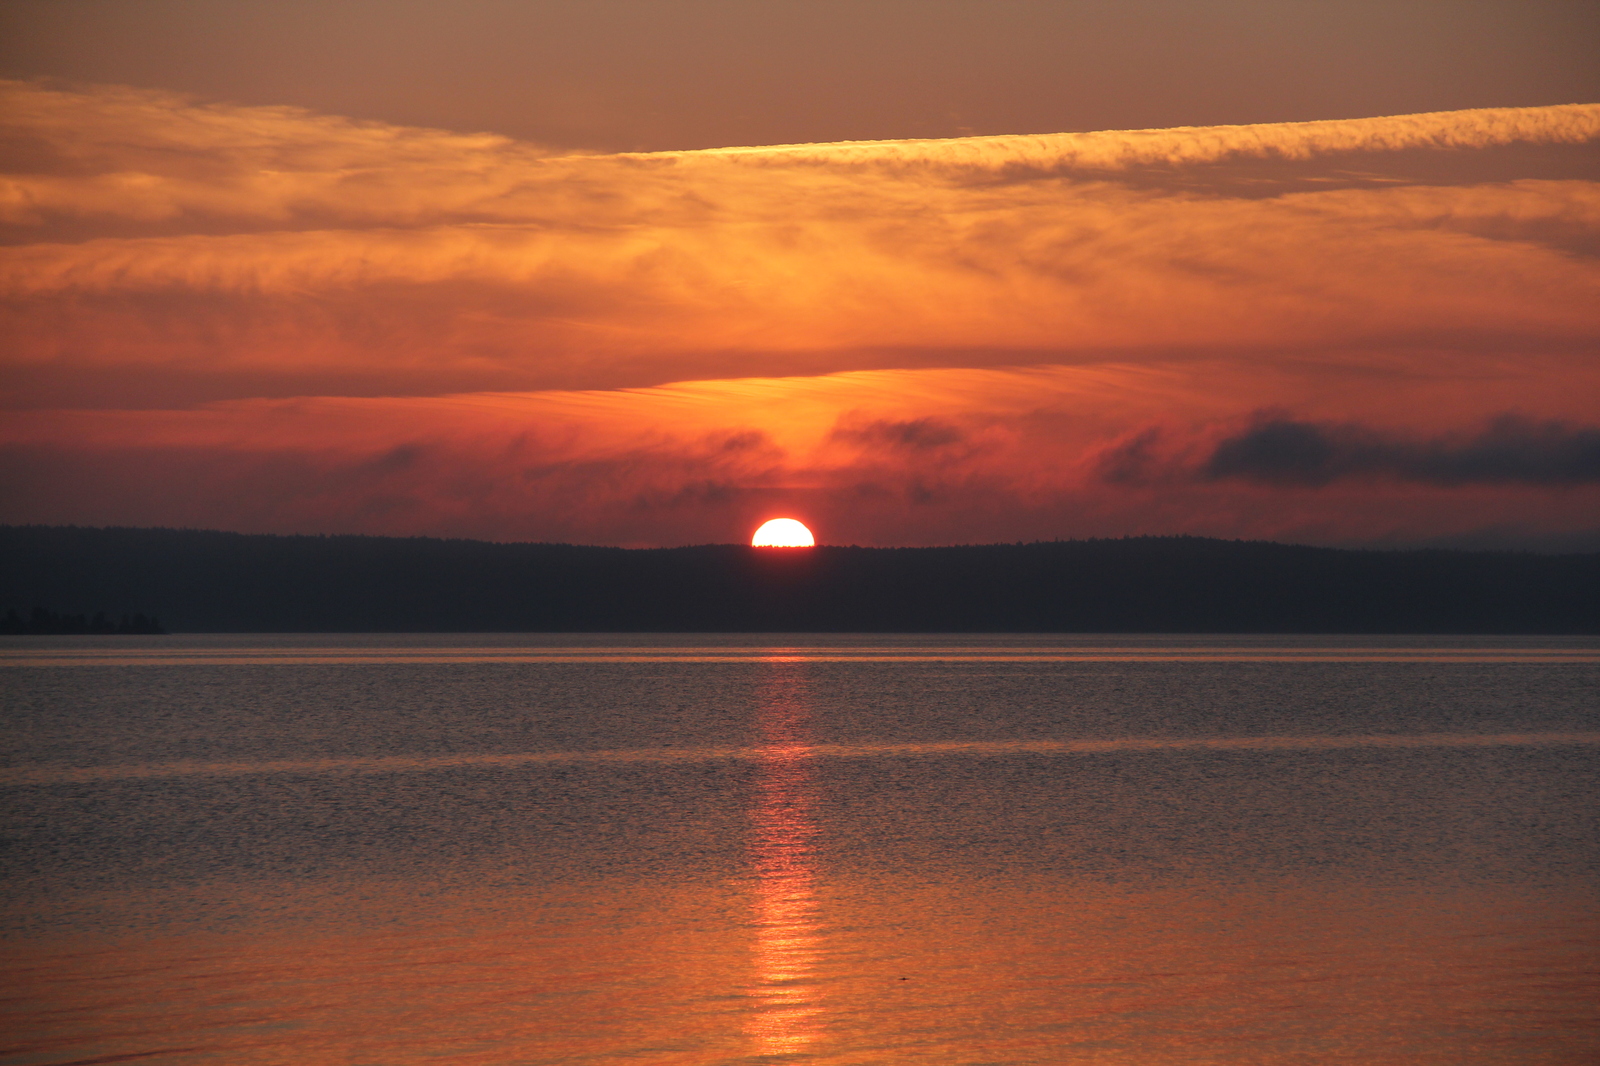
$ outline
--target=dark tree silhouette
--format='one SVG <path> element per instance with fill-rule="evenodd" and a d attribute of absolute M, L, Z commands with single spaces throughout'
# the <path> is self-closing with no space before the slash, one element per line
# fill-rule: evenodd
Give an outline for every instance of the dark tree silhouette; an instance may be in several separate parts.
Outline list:
<path fill-rule="evenodd" d="M 1600 633 L 1600 553 L 1553 555 L 1514 552 L 1358 551 L 1189 537 L 1156 537 L 934 548 L 757 549 L 731 544 L 644 550 L 550 544 L 349 536 L 272 536 L 186 530 L 0 527 L 0 603 L 140 604 L 180 631 L 238 632 L 383 631 L 1027 632 Z M 104 632 L 104 615 L 36 613 L 31 619 L 7 614 L 7 632 Z M 159 632 L 156 619 L 134 615 L 115 632 Z"/>
<path fill-rule="evenodd" d="M 33 635 L 122 634 L 164 634 L 158 619 L 139 613 L 131 616 L 125 613 L 114 623 L 104 611 L 97 611 L 91 617 L 84 614 L 58 614 L 36 605 L 25 619 L 13 608 L 6 611 L 4 618 L 0 620 L 0 635 Z"/>

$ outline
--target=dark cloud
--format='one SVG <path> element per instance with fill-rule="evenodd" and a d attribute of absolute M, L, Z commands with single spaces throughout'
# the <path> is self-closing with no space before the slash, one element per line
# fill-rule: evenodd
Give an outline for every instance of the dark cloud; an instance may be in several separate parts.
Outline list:
<path fill-rule="evenodd" d="M 902 449 L 914 451 L 932 450 L 963 442 L 964 434 L 957 426 L 937 418 L 928 417 L 912 420 L 878 420 L 858 425 L 842 425 L 834 428 L 832 439 L 870 447 Z"/>
<path fill-rule="evenodd" d="M 772 447 L 770 439 L 765 433 L 758 430 L 746 430 L 732 433 L 723 438 L 720 445 L 720 450 L 727 452 L 733 452 Z"/>
<path fill-rule="evenodd" d="M 1204 480 L 1241 479 L 1280 485 L 1321 486 L 1345 478 L 1387 478 L 1443 486 L 1475 484 L 1576 485 L 1600 482 L 1600 427 L 1574 425 L 1558 421 L 1540 422 L 1514 415 L 1501 415 L 1477 433 L 1448 435 L 1422 440 L 1396 438 L 1357 424 L 1324 424 L 1279 417 L 1263 418 L 1244 431 L 1221 440 L 1196 472 Z M 1115 482 L 1120 470 L 1125 484 L 1138 468 L 1140 441 L 1136 437 L 1107 469 L 1106 480 Z"/>
<path fill-rule="evenodd" d="M 1165 434 L 1160 427 L 1150 427 L 1139 431 L 1102 452 L 1095 466 L 1098 479 L 1106 484 L 1125 486 L 1143 486 L 1158 481 L 1165 465 L 1157 452 Z"/>
<path fill-rule="evenodd" d="M 426 446 L 418 443 L 405 443 L 395 447 L 362 465 L 365 470 L 379 474 L 385 474 L 402 472 L 416 467 L 426 452 Z"/>

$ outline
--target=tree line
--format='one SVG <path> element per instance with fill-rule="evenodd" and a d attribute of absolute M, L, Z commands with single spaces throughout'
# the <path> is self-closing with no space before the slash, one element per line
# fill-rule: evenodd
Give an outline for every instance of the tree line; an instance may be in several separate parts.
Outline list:
<path fill-rule="evenodd" d="M 361 536 L 278 536 L 187 530 L 0 526 L 0 603 L 50 603 L 81 611 L 105 603 L 138 604 L 178 632 L 1034 632 L 1281 633 L 1600 633 L 1600 552 L 1545 556 L 1519 552 L 1352 550 L 1189 537 L 1159 537 L 920 548 L 757 549 L 737 544 L 652 549 Z"/>
<path fill-rule="evenodd" d="M 103 611 L 97 611 L 93 615 L 56 613 L 36 605 L 25 617 L 15 609 L 9 609 L 0 621 L 0 635 L 79 635 L 96 634 L 119 635 L 148 635 L 165 633 L 158 619 L 141 613 L 122 613 L 115 622 Z"/>

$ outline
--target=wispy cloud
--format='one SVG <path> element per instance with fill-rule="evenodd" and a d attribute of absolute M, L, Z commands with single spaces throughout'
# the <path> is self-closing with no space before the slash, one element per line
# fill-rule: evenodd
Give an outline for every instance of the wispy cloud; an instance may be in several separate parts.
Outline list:
<path fill-rule="evenodd" d="M 871 366 L 998 365 L 1100 356 L 1105 350 L 1255 348 L 1401 343 L 1473 333 L 1568 345 L 1593 333 L 1600 268 L 1572 251 L 1600 245 L 1600 195 L 1592 182 L 1566 179 L 1466 185 L 1334 186 L 1262 198 L 1210 195 L 1112 181 L 1124 161 L 1176 168 L 1232 157 L 1304 159 L 1322 152 L 1427 147 L 1449 154 L 1484 145 L 1563 143 L 1595 136 L 1600 108 L 1572 106 L 1275 126 L 813 146 L 632 156 L 557 156 L 504 139 L 364 124 L 287 109 L 202 106 L 132 89 L 67 92 L 11 83 L 6 116 L 21 151 L 4 196 L 12 244 L 0 252 L 0 313 L 13 340 L 7 361 L 59 402 L 71 402 L 71 380 L 147 375 L 143 391 L 157 392 L 173 366 L 224 395 L 332 391 L 424 393 L 460 388 L 602 387 L 749 374 L 841 371 Z M 1022 159 L 1047 170 L 1006 171 Z"/>
<path fill-rule="evenodd" d="M 502 137 L 360 123 L 289 108 L 236 108 L 112 86 L 66 90 L 13 82 L 0 87 L 10 168 L 0 189 L 0 309 L 12 478 L 8 519 L 482 534 L 645 544 L 713 539 L 783 501 L 822 513 L 838 535 L 878 544 L 1157 530 L 1332 538 L 1455 535 L 1510 513 L 1573 529 L 1593 488 L 1589 409 L 1600 309 L 1600 187 L 1573 160 L 1600 138 L 1600 105 L 1507 109 L 1315 123 L 605 155 L 560 154 Z M 1410 500 L 1378 499 L 1393 485 L 1411 486 Z"/>
<path fill-rule="evenodd" d="M 687 157 L 718 155 L 763 160 L 809 160 L 828 163 L 898 164 L 925 163 L 993 169 L 1021 166 L 1108 170 L 1154 165 L 1178 166 L 1237 158 L 1271 158 L 1299 160 L 1340 153 L 1391 152 L 1415 148 L 1485 148 L 1517 143 L 1550 144 L 1582 143 L 1600 137 L 1600 106 L 1575 104 L 1551 107 L 1482 109 L 1418 114 L 1369 119 L 1016 136 L 993 136 L 944 139 L 850 142 L 722 149 L 678 154 Z"/>

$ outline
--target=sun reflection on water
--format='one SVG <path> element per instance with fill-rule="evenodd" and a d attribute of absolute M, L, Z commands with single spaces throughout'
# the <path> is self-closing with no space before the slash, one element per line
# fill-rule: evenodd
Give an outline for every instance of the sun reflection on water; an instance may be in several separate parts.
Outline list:
<path fill-rule="evenodd" d="M 809 736 L 809 708 L 804 697 L 803 663 L 776 662 L 757 713 L 761 744 L 756 753 L 757 777 L 751 816 L 752 829 L 751 866 L 753 877 L 753 981 L 750 993 L 755 1006 L 746 1026 L 757 1055 L 790 1055 L 805 1050 L 817 1036 L 822 1008 L 818 1002 L 815 975 L 820 953 L 820 922 L 814 884 L 815 792 Z"/>

